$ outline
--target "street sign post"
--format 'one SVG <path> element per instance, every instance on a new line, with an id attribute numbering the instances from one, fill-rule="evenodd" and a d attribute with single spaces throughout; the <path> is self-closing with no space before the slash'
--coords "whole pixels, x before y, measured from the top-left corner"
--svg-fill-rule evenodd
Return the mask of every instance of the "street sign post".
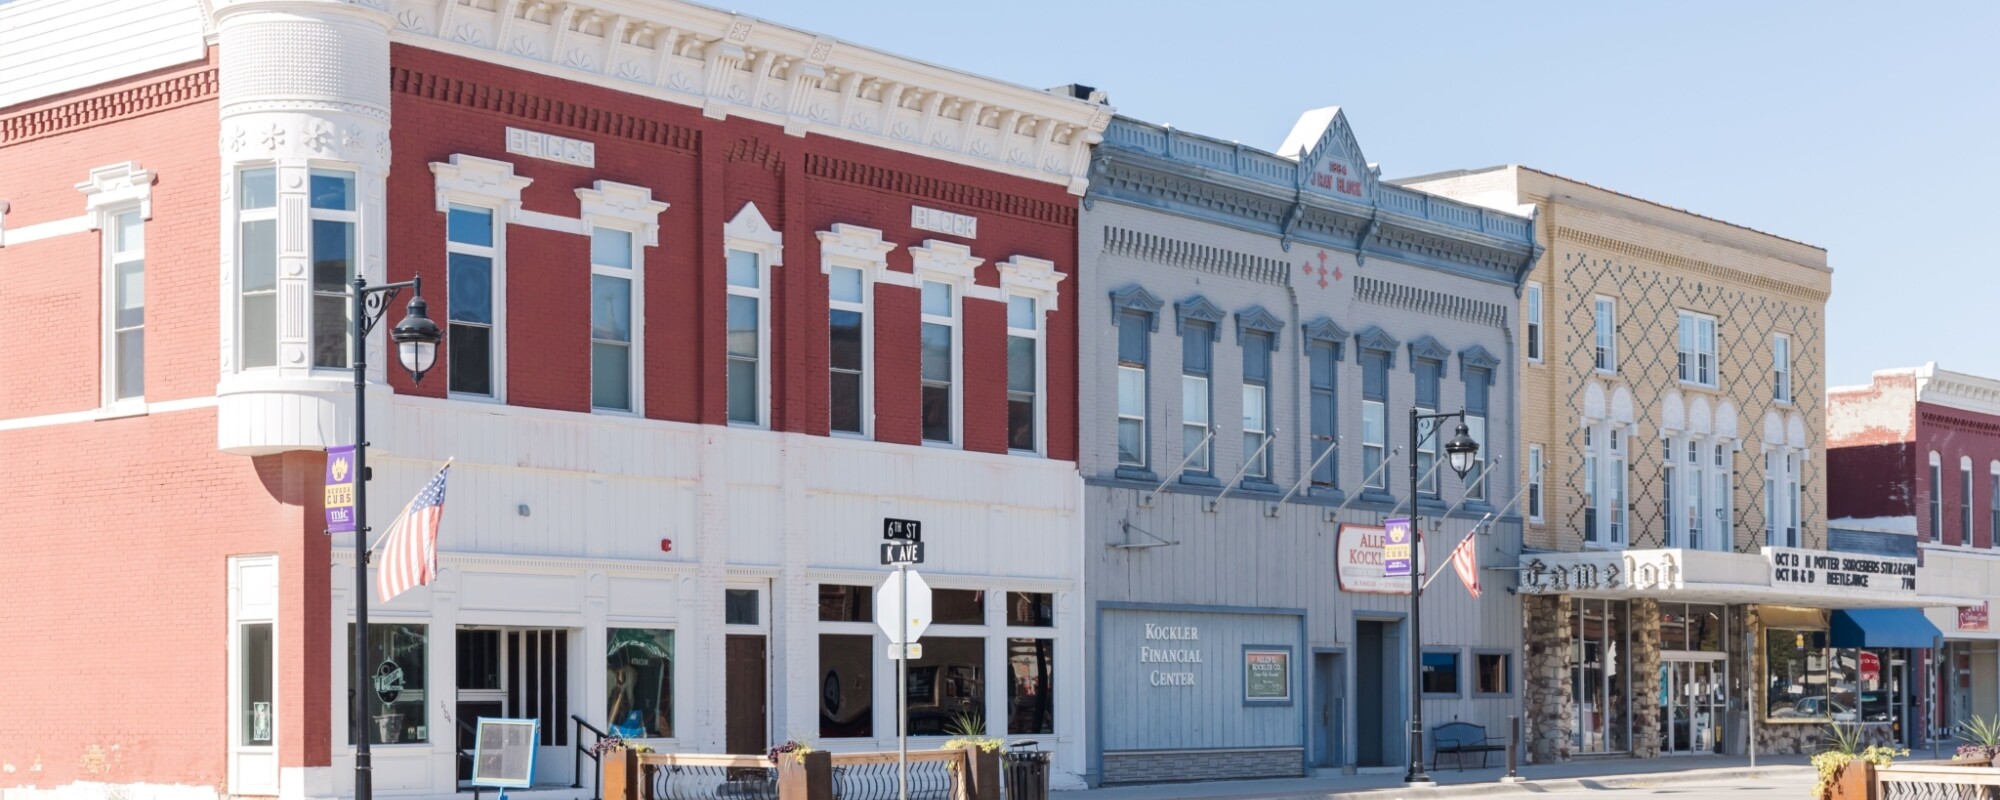
<path id="1" fill-rule="evenodd" d="M 932 621 L 933 594 L 925 579 L 915 571 L 904 568 L 879 588 L 876 599 L 878 625 L 886 634 L 891 644 L 916 643 Z"/>
<path id="2" fill-rule="evenodd" d="M 1412 527 L 1410 518 L 1391 518 L 1384 521 L 1383 564 L 1383 576 L 1388 577 L 1407 577 L 1411 575 L 1412 567 Z"/>
<path id="3" fill-rule="evenodd" d="M 889 655 L 897 664 L 897 680 L 898 800 L 908 800 L 907 684 L 909 659 L 923 657 L 917 640 L 930 623 L 932 616 L 932 592 L 922 577 L 908 568 L 913 563 L 920 563 L 923 558 L 920 523 L 915 520 L 885 519 L 882 558 L 884 564 L 893 564 L 898 573 L 879 588 L 876 599 L 877 621 L 890 640 Z M 884 611 L 894 611 L 893 620 L 884 615 Z"/>

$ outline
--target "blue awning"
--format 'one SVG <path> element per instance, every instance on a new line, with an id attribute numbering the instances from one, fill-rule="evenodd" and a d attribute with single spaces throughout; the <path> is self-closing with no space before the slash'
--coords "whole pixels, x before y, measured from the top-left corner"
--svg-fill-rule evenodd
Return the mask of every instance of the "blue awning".
<path id="1" fill-rule="evenodd" d="M 1831 631 L 1830 646 L 1836 648 L 1907 648 L 1930 649 L 1942 636 L 1941 631 L 1917 608 L 1879 608 L 1872 609 L 1836 610 L 1832 612 L 1830 622 Z"/>

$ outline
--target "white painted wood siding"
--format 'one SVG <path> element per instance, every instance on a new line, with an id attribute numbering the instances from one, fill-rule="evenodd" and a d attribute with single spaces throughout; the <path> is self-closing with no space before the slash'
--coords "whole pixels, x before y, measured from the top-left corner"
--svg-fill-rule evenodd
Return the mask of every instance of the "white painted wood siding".
<path id="1" fill-rule="evenodd" d="M 201 59 L 204 53 L 202 14 L 195 0 L 18 0 L 0 5 L 0 109 L 41 98 L 103 84 L 142 73 Z"/>

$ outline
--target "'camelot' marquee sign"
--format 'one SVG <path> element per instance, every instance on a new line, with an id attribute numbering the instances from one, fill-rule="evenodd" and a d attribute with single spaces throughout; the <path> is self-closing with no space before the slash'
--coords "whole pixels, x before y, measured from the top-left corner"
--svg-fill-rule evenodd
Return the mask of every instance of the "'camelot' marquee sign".
<path id="1" fill-rule="evenodd" d="M 1525 594 L 1560 594 L 1583 591 L 1647 590 L 1681 588 L 1684 578 L 1676 551 L 1670 550 L 1549 554 L 1528 557 L 1521 566 L 1519 592 Z"/>

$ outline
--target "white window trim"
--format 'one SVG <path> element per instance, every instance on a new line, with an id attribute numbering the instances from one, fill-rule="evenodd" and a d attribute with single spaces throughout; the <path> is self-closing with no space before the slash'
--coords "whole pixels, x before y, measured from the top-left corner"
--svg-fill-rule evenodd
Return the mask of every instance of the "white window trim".
<path id="1" fill-rule="evenodd" d="M 236 795 L 274 794 L 278 792 L 278 731 L 282 730 L 285 687 L 279 677 L 284 671 L 284 649 L 278 645 L 284 633 L 278 607 L 281 596 L 276 585 L 278 560 L 277 555 L 231 556 L 227 569 L 228 629 L 226 636 L 227 783 L 230 793 Z M 269 623 L 272 627 L 273 646 L 272 703 L 272 745 L 241 745 L 243 710 L 240 704 L 244 679 L 242 659 L 242 625 L 252 623 Z M 241 763 L 243 754 L 258 756 L 257 761 L 271 764 L 264 783 L 253 782 Z M 269 584 L 253 585 L 246 572 L 250 567 L 269 577 Z"/>
<path id="2" fill-rule="evenodd" d="M 1689 362 L 1689 369 L 1692 379 L 1676 374 L 1680 385 L 1714 389 L 1719 387 L 1719 320 L 1713 315 L 1683 309 L 1678 311 L 1676 337 L 1677 352 L 1683 354 Z M 1681 327 L 1691 322 L 1695 325 L 1695 350 L 1680 350 Z M 1709 326 L 1711 343 L 1716 349 L 1705 353 L 1701 350 L 1700 327 L 1704 323 Z M 1709 357 L 1708 381 L 1701 380 L 1699 359 L 1703 354 Z"/>
<path id="3" fill-rule="evenodd" d="M 1793 386 L 1792 353 L 1792 337 L 1788 334 L 1778 333 L 1773 335 L 1772 351 L 1774 371 L 1783 373 L 1782 396 L 1774 399 L 1779 405 L 1788 406 L 1794 404 L 1795 390 Z M 1780 342 L 1784 345 L 1783 360 L 1779 359 L 1777 349 Z"/>
<path id="4" fill-rule="evenodd" d="M 581 207 L 582 233 L 587 239 L 598 226 L 632 232 L 634 245 L 630 275 L 617 275 L 631 279 L 631 379 L 630 383 L 631 407 L 629 411 L 596 408 L 592 402 L 592 413 L 612 415 L 644 416 L 644 270 L 645 248 L 658 246 L 658 216 L 670 207 L 668 203 L 653 200 L 649 188 L 601 180 L 597 180 L 590 189 L 575 189 Z M 591 274 L 599 274 L 599 268 L 592 263 Z"/>
<path id="5" fill-rule="evenodd" d="M 1037 311 L 1033 336 L 1036 342 L 1036 368 L 1035 439 L 1033 452 L 1009 449 L 1014 454 L 1045 456 L 1047 452 L 1048 412 L 1050 383 L 1048 373 L 1048 315 L 1059 308 L 1059 285 L 1068 275 L 1057 271 L 1052 261 L 1017 254 L 994 264 L 999 273 L 1001 301 L 1006 304 L 1009 298 L 1017 296 L 1034 300 Z"/>
<path id="6" fill-rule="evenodd" d="M 81 218 L 88 230 L 100 232 L 101 317 L 100 404 L 105 413 L 115 415 L 144 413 L 145 405 L 144 391 L 137 397 L 121 399 L 117 398 L 116 322 L 115 232 L 113 221 L 122 214 L 136 210 L 140 217 L 142 230 L 152 217 L 151 192 L 156 175 L 132 160 L 90 169 L 87 179 L 74 186 L 85 195 L 86 214 Z M 143 246 L 137 258 L 145 259 Z"/>
<path id="7" fill-rule="evenodd" d="M 1528 317 L 1525 322 L 1534 327 L 1527 334 L 1531 354 L 1527 358 L 1527 362 L 1533 364 L 1542 364 L 1547 357 L 1544 317 L 1546 300 L 1541 282 L 1529 281 L 1526 286 L 1526 296 L 1524 300 L 1524 309 L 1532 309 L 1532 313 L 1523 314 Z"/>
<path id="8" fill-rule="evenodd" d="M 501 210 L 490 206 L 467 203 L 452 203 L 447 206 L 445 247 L 447 258 L 445 270 L 445 304 L 439 322 L 447 332 L 452 324 L 450 302 L 450 254 L 463 254 L 486 258 L 489 262 L 489 301 L 490 305 L 489 346 L 490 396 L 450 390 L 450 366 L 447 362 L 445 379 L 448 395 L 451 399 L 504 404 L 506 396 L 505 296 L 505 234 L 506 224 Z M 448 206 L 452 206 L 487 212 L 490 216 L 492 246 L 488 247 L 454 242 L 449 238 Z"/>
<path id="9" fill-rule="evenodd" d="M 315 221 L 341 222 L 352 226 L 350 259 L 353 272 L 358 275 L 363 274 L 365 244 L 368 233 L 364 229 L 362 200 L 360 196 L 362 176 L 353 165 L 322 166 L 310 164 L 303 170 L 307 188 L 304 200 L 305 214 L 301 238 L 305 243 L 305 291 L 307 303 L 304 327 L 307 332 L 305 365 L 315 372 L 349 373 L 356 357 L 355 348 L 360 344 L 353 340 L 351 319 L 342 335 L 347 347 L 346 366 L 328 367 L 317 364 L 317 298 L 332 293 L 322 293 L 315 285 L 312 235 Z M 312 175 L 320 172 L 346 175 L 350 180 L 350 195 L 354 208 L 345 210 L 316 208 L 312 205 L 311 186 Z M 352 289 L 344 285 L 339 295 L 348 299 L 348 309 L 351 310 Z M 284 223 L 282 217 L 279 224 L 280 252 L 283 253 Z M 281 171 L 280 186 L 284 185 Z"/>
<path id="10" fill-rule="evenodd" d="M 1976 529 L 1973 500 L 1976 495 L 1976 486 L 1974 485 L 1972 459 L 1968 456 L 1960 456 L 1960 479 L 1958 483 L 1963 495 L 1958 506 L 1962 516 L 1960 525 L 1961 541 L 1959 547 L 1967 549 L 1974 548 L 1974 536 Z"/>
<path id="11" fill-rule="evenodd" d="M 1009 441 L 1009 452 L 1018 455 L 1040 456 L 1046 452 L 1046 416 L 1048 380 L 1047 375 L 1045 307 L 1041 298 L 1031 295 L 1010 295 L 1006 297 L 1009 315 L 1005 335 L 1009 338 L 1030 338 L 1034 343 L 1035 379 L 1035 389 L 1033 393 L 1033 418 L 1034 432 L 1030 450 L 1014 449 Z M 1033 328 L 1016 328 L 1011 323 L 1011 299 L 1016 296 L 1020 296 L 1034 303 L 1036 312 Z M 1012 388 L 1007 386 L 1004 390 L 1011 404 Z"/>
<path id="12" fill-rule="evenodd" d="M 1608 422 L 1587 422 L 1584 427 L 1594 431 L 1588 454 L 1595 459 L 1594 469 L 1598 483 L 1596 497 L 1588 499 L 1597 507 L 1599 540 L 1584 542 L 1584 547 L 1591 549 L 1622 550 L 1628 547 L 1631 536 L 1629 466 L 1634 455 L 1632 447 L 1634 426 Z M 1622 467 L 1613 469 L 1613 453 L 1610 444 L 1614 431 L 1622 442 L 1616 458 Z M 1620 522 L 1613 537 L 1612 514 L 1618 511 Z M 1623 500 L 1627 509 L 1618 509 L 1612 501 L 1614 496 Z M 1614 479 L 1618 490 L 1615 494 L 1612 490 Z"/>
<path id="13" fill-rule="evenodd" d="M 914 276 L 919 294 L 919 335 L 923 324 L 948 324 L 951 329 L 952 357 L 952 400 L 949 443 L 923 439 L 920 430 L 919 439 L 923 446 L 963 449 L 964 444 L 963 428 L 965 404 L 963 326 L 965 300 L 973 298 L 1004 302 L 1003 294 L 997 288 L 977 286 L 974 281 L 975 270 L 985 260 L 971 255 L 968 246 L 926 238 L 922 246 L 910 248 Z M 941 283 L 952 288 L 952 317 L 948 319 L 923 314 L 921 310 L 922 283 L 926 281 Z M 921 374 L 919 374 L 919 409 L 921 409 Z"/>
<path id="14" fill-rule="evenodd" d="M 476 253 L 476 247 L 464 251 L 489 257 L 492 264 L 491 290 L 492 320 L 489 337 L 492 396 L 450 392 L 449 398 L 504 404 L 507 396 L 506 247 L 508 227 L 517 222 L 522 210 L 521 193 L 534 179 L 516 175 L 513 163 L 456 153 L 445 162 L 430 162 L 430 168 L 434 175 L 435 208 L 439 214 L 448 215 L 451 205 L 480 208 L 492 213 L 492 247 L 490 253 Z M 449 328 L 449 263 L 444 274 L 447 290 L 443 325 Z M 471 247 L 451 243 L 447 227 L 446 248 L 448 254 L 456 247 Z"/>
<path id="15" fill-rule="evenodd" d="M 832 436 L 873 439 L 875 428 L 873 395 L 875 377 L 873 332 L 876 322 L 874 302 L 875 284 L 914 285 L 909 274 L 889 271 L 887 264 L 887 254 L 896 248 L 896 244 L 883 241 L 881 230 L 836 222 L 829 230 L 816 233 L 821 247 L 821 273 L 830 276 L 834 267 L 858 269 L 862 274 L 861 300 L 859 304 L 829 301 L 829 308 L 844 308 L 858 311 L 863 315 L 862 340 L 861 433 L 829 430 Z"/>
<path id="16" fill-rule="evenodd" d="M 1528 516 L 1530 524 L 1539 525 L 1544 523 L 1544 510 L 1547 503 L 1546 489 L 1543 484 L 1544 462 L 1544 448 L 1538 444 L 1530 444 L 1528 450 L 1528 483 L 1536 501 Z"/>
<path id="17" fill-rule="evenodd" d="M 770 350 L 772 334 L 771 299 L 772 268 L 782 265 L 783 254 L 782 234 L 772 228 L 753 202 L 747 202 L 724 227 L 725 260 L 729 250 L 753 253 L 757 260 L 757 288 L 741 287 L 724 281 L 727 294 L 754 298 L 757 302 L 758 332 L 756 419 L 754 423 L 726 419 L 730 426 L 765 429 L 772 427 L 771 410 L 772 383 Z"/>
<path id="18" fill-rule="evenodd" d="M 252 367 L 247 364 L 247 341 L 244 310 L 247 296 L 243 273 L 247 251 L 244 245 L 246 223 L 265 221 L 272 222 L 277 240 L 282 241 L 283 232 L 279 212 L 282 202 L 275 198 L 271 206 L 252 209 L 244 208 L 244 186 L 247 173 L 270 169 L 275 190 L 281 170 L 275 162 L 236 164 L 228 174 L 227 196 L 232 199 L 228 211 L 233 217 L 227 237 L 227 283 L 229 291 L 226 335 L 232 344 L 230 356 L 235 373 L 263 370 L 278 370 L 284 366 L 284 350 L 280 335 L 283 323 L 274 316 L 274 327 L 270 334 L 274 363 Z M 275 306 L 281 302 L 282 286 L 275 279 L 269 292 Z M 271 255 L 276 273 L 282 276 L 283 264 L 276 264 L 278 253 L 275 248 Z"/>
<path id="19" fill-rule="evenodd" d="M 1941 455 L 1936 451 L 1930 451 L 1928 458 L 1929 473 L 1927 477 L 1930 497 L 1923 512 L 1931 524 L 1929 542 L 1933 544 L 1942 544 L 1942 527 L 1943 521 L 1941 496 L 1943 488 Z"/>
<path id="20" fill-rule="evenodd" d="M 1617 320 L 1617 304 L 1614 298 L 1600 295 L 1593 298 L 1593 336 L 1592 341 L 1593 369 L 1597 374 L 1614 375 L 1618 373 Z M 1605 342 L 1606 366 L 1596 366 L 1595 352 L 1601 328 L 1608 326 L 1610 332 Z M 1608 320 L 1599 311 L 1608 308 Z"/>

